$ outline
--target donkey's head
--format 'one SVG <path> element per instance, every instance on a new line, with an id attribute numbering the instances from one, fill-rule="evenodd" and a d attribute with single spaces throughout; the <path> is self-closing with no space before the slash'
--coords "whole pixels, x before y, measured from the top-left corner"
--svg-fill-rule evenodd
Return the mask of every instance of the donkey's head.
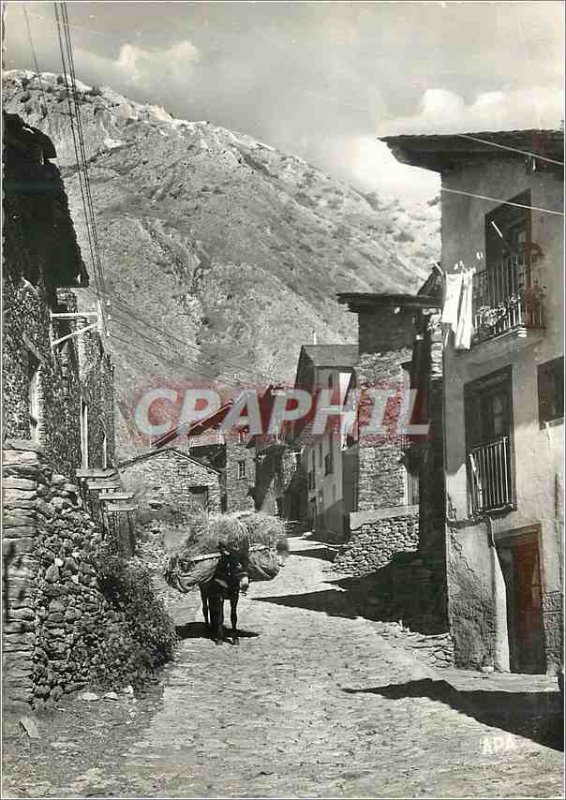
<path id="1" fill-rule="evenodd" d="M 248 574 L 249 568 L 249 556 L 247 548 L 236 548 L 220 543 L 219 547 L 221 556 L 219 566 L 224 573 L 230 585 L 237 586 L 242 593 L 246 592 L 249 586 L 249 578 Z"/>

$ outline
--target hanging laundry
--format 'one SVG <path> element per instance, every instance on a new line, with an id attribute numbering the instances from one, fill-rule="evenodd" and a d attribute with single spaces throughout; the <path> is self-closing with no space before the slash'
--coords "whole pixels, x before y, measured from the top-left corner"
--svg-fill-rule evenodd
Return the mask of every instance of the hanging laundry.
<path id="1" fill-rule="evenodd" d="M 462 295 L 455 339 L 455 349 L 470 349 L 473 329 L 473 270 L 466 270 L 463 275 L 462 286 Z"/>
<path id="2" fill-rule="evenodd" d="M 446 274 L 446 288 L 444 304 L 441 322 L 448 325 L 454 330 L 456 330 L 458 319 L 458 315 L 460 303 L 463 277 L 463 272 L 458 272 L 457 274 Z"/>

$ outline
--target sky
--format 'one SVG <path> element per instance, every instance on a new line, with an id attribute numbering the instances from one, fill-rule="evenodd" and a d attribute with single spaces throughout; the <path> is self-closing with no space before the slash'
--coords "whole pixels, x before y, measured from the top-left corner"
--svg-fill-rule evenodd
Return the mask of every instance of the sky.
<path id="1" fill-rule="evenodd" d="M 427 200 L 438 191 L 438 177 L 433 173 L 398 164 L 378 136 L 406 133 L 435 133 L 557 127 L 564 118 L 564 4 L 560 1 L 509 2 L 334 2 L 68 2 L 77 77 L 87 84 L 110 87 L 134 100 L 159 105 L 178 118 L 207 121 L 242 132 L 307 160 L 332 175 L 363 190 L 415 201 Z M 5 68 L 34 68 L 24 12 L 26 7 L 34 50 L 41 71 L 61 72 L 52 2 L 10 2 L 6 3 Z"/>

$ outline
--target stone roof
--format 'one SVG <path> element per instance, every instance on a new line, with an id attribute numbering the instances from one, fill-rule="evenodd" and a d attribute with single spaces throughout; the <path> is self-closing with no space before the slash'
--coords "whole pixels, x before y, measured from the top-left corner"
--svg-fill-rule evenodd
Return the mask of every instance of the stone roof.
<path id="1" fill-rule="evenodd" d="M 165 447 L 161 449 L 143 453 L 128 460 L 121 462 L 118 466 L 118 470 L 122 470 L 146 460 L 167 455 L 171 455 L 189 460 L 211 472 L 219 473 L 220 471 L 203 460 L 197 458 L 177 448 L 171 447 Z"/>
<path id="2" fill-rule="evenodd" d="M 564 132 L 560 130 L 531 129 L 527 130 L 497 131 L 441 134 L 405 135 L 381 137 L 381 141 L 388 145 L 397 160 L 403 163 L 439 172 L 449 171 L 463 163 L 475 160 L 479 157 L 489 160 L 500 160 L 504 158 L 526 159 L 536 154 L 557 162 L 556 168 L 563 163 Z M 541 160 L 536 165 L 543 165 L 549 163 Z"/>
<path id="3" fill-rule="evenodd" d="M 332 344 L 328 345 L 303 345 L 302 350 L 312 362 L 316 368 L 345 368 L 350 369 L 355 367 L 358 359 L 358 345 L 340 344 Z"/>
<path id="4" fill-rule="evenodd" d="M 17 115 L 3 112 L 4 209 L 19 236 L 23 237 L 31 258 L 37 257 L 45 266 L 45 282 L 56 287 L 88 287 L 89 278 L 77 241 L 66 194 L 59 170 L 50 160 L 56 157 L 56 151 L 50 139 L 38 129 L 28 125 Z"/>

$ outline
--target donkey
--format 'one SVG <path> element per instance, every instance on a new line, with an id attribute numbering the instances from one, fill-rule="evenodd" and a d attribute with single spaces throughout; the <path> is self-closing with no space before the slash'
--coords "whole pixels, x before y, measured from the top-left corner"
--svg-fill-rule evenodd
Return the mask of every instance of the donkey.
<path id="1" fill-rule="evenodd" d="M 221 645 L 224 639 L 224 603 L 226 599 L 230 602 L 232 634 L 232 640 L 235 645 L 239 644 L 239 639 L 237 633 L 237 606 L 240 592 L 245 593 L 249 585 L 247 552 L 242 553 L 222 546 L 220 548 L 221 555 L 213 576 L 207 582 L 200 584 L 203 614 L 206 624 L 216 645 Z"/>

